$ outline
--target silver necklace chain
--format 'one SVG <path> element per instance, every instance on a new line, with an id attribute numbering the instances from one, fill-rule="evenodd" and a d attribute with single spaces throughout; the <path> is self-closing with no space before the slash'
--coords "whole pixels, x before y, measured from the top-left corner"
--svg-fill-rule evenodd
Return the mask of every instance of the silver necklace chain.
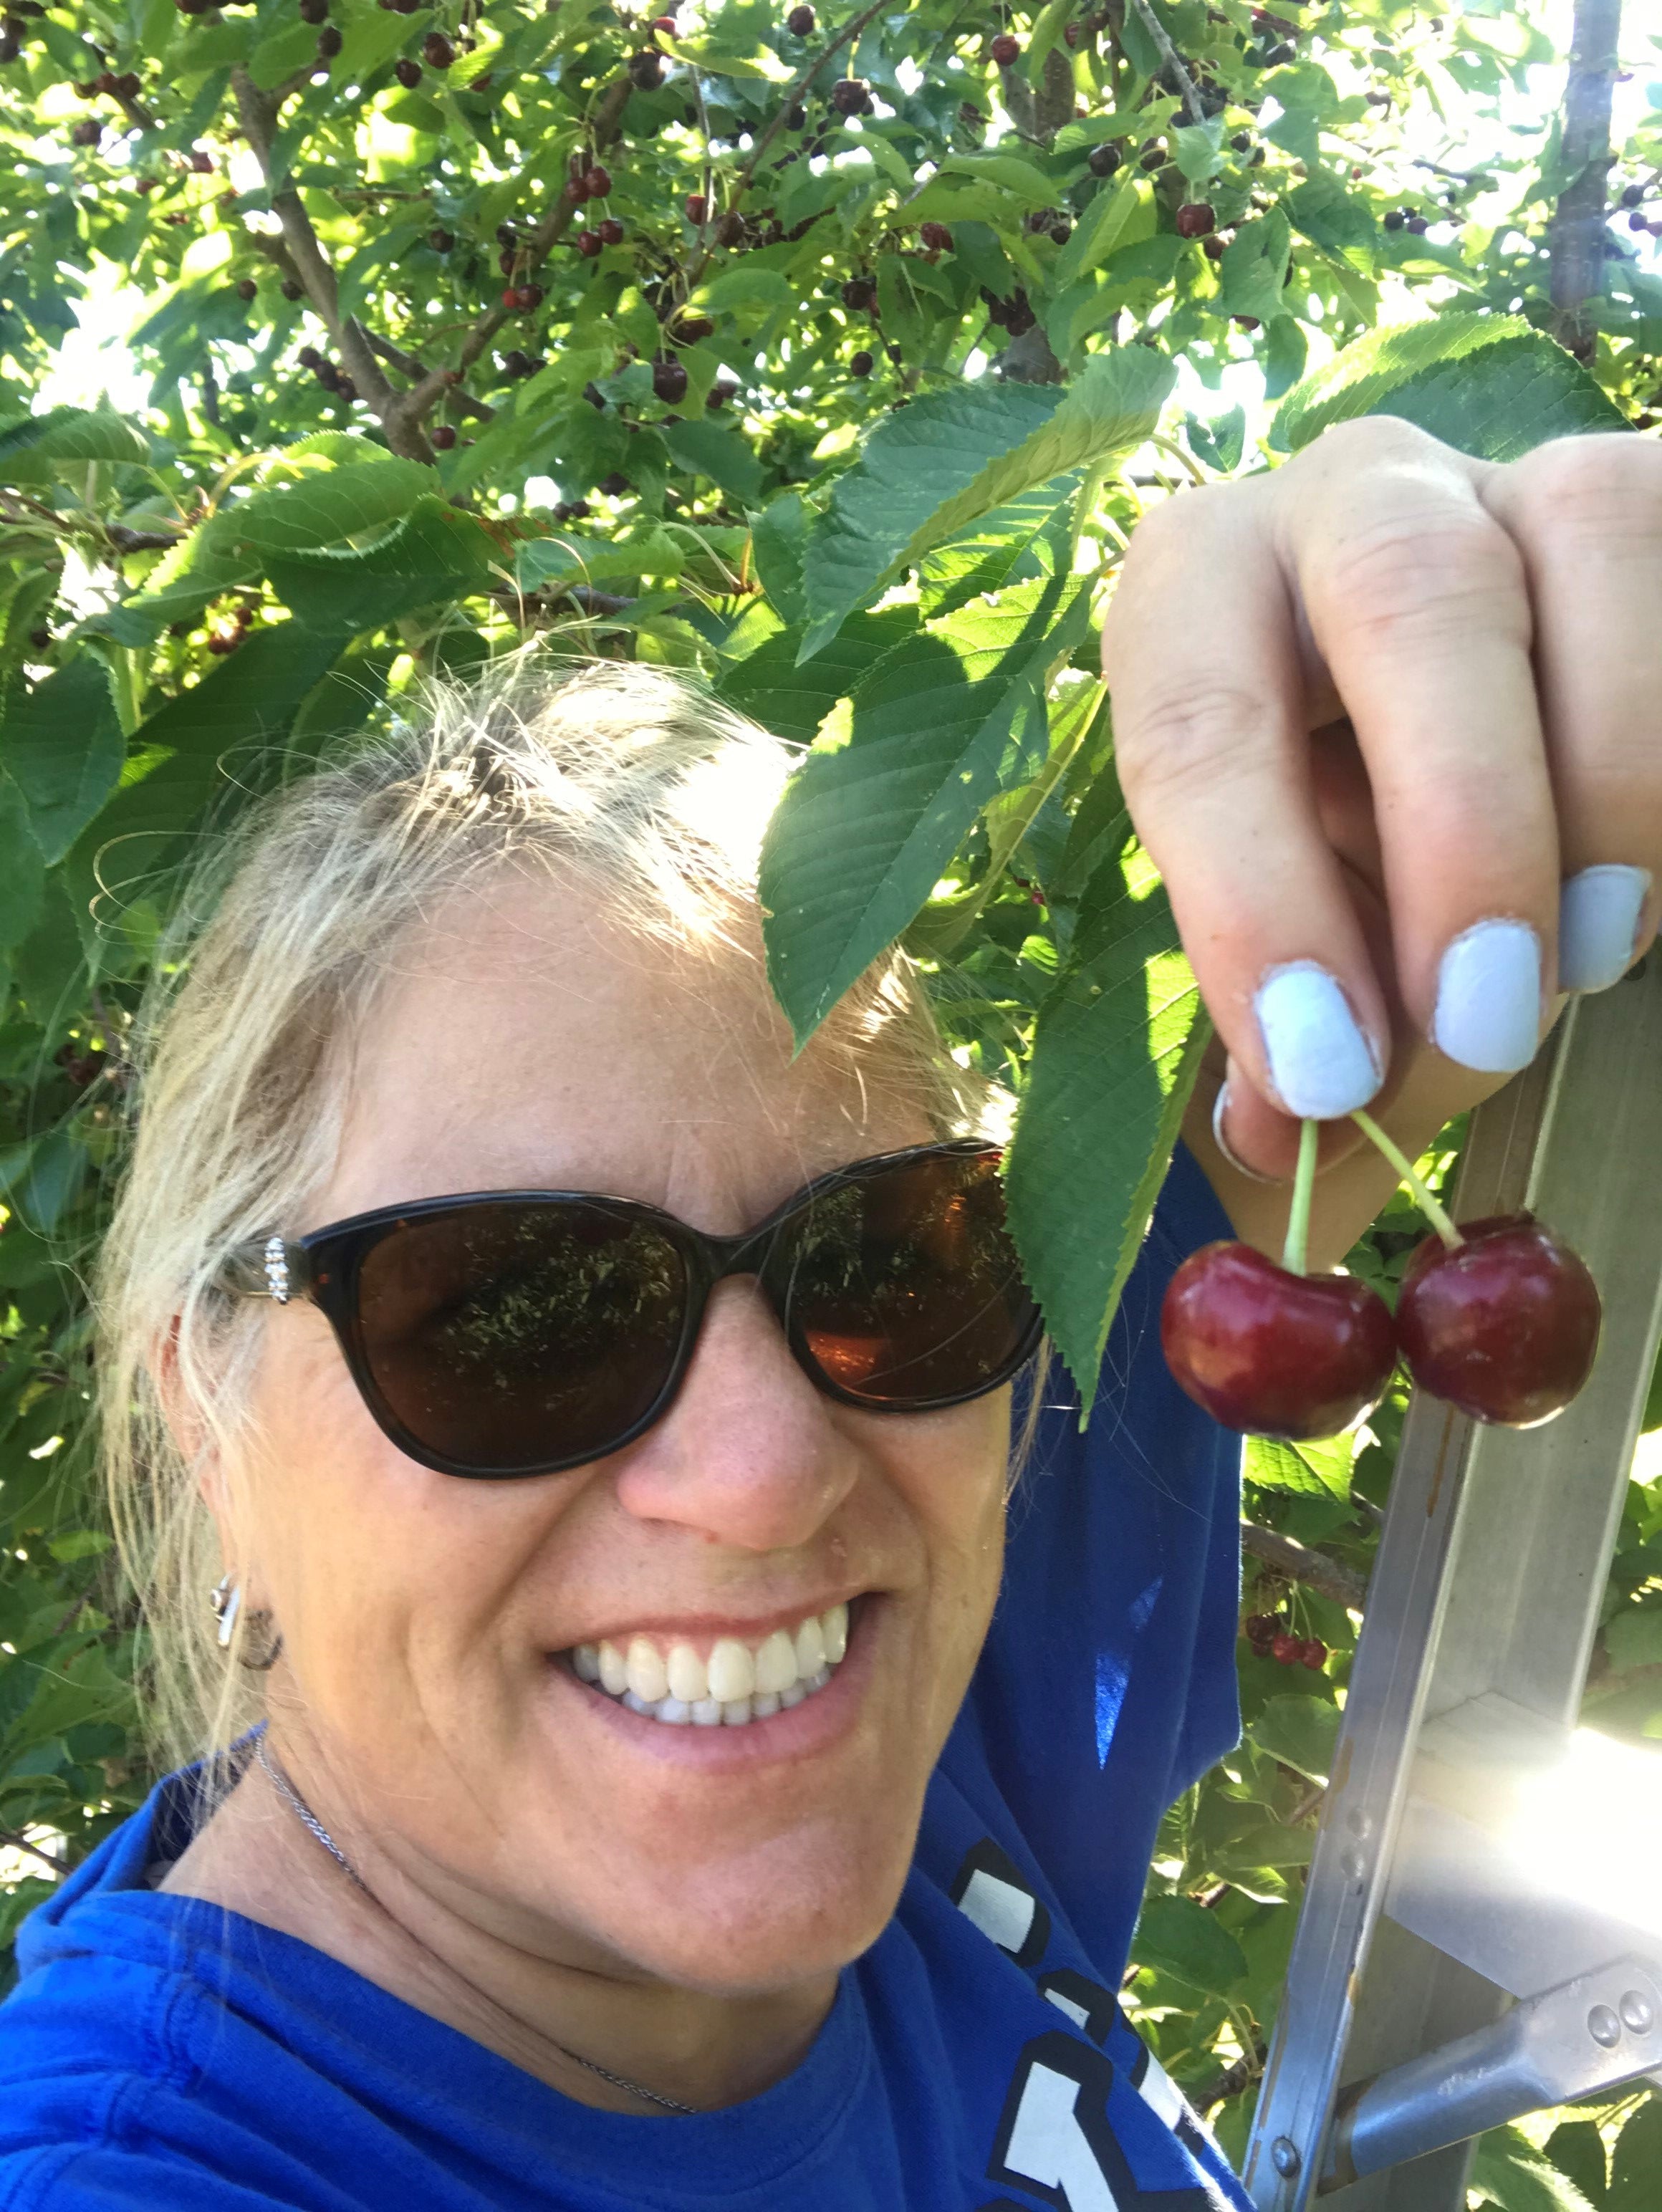
<path id="1" fill-rule="evenodd" d="M 265 1726 L 262 1723 L 255 1741 L 255 1759 L 285 1802 L 362 1893 L 373 1897 L 373 1893 L 268 1750 Z M 661 2094 L 587 2057 L 551 2038 L 547 2039 L 563 2056 L 617 2087 L 673 2113 L 695 2118 L 697 2109 Z"/>

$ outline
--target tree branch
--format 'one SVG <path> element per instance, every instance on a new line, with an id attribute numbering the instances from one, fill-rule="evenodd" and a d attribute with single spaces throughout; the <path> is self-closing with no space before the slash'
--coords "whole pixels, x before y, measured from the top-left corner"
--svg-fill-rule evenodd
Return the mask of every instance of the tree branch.
<path id="1" fill-rule="evenodd" d="M 406 457 L 431 461 L 431 452 L 416 419 L 408 429 L 398 403 L 409 396 L 394 393 L 380 369 L 361 325 L 340 312 L 336 276 L 297 191 L 290 184 L 273 179 L 271 157 L 280 97 L 260 93 L 245 68 L 232 70 L 233 87 L 243 131 L 260 167 L 293 268 L 312 306 L 328 327 L 357 392 L 387 429 L 389 446 Z"/>
<path id="2" fill-rule="evenodd" d="M 1161 55 L 1164 63 L 1177 84 L 1191 125 L 1202 125 L 1206 118 L 1194 82 L 1184 62 L 1148 0 L 1129 0 L 1132 10 Z"/>
<path id="3" fill-rule="evenodd" d="M 791 109 L 801 102 L 825 64 L 857 38 L 869 22 L 881 12 L 889 0 L 874 0 L 874 3 L 843 27 L 783 95 L 777 112 L 763 133 L 754 143 L 748 159 L 737 175 L 728 206 L 736 207 L 749 189 L 761 161 L 782 131 Z M 685 271 L 682 297 L 689 295 L 699 281 L 711 258 L 709 242 L 703 244 Z"/>
<path id="4" fill-rule="evenodd" d="M 1209 2081 L 1187 2093 L 1192 2106 L 1203 2117 L 1217 2106 L 1242 2094 L 1261 2075 L 1267 2056 L 1267 2047 L 1262 2040 L 1256 2040 L 1251 2049 Z"/>
<path id="5" fill-rule="evenodd" d="M 49 1870 L 55 1879 L 61 1880 L 69 1870 L 64 1863 L 30 1842 L 19 1832 L 0 1830 L 0 1849 L 14 1850 L 33 1857 Z"/>
<path id="6" fill-rule="evenodd" d="M 434 374 L 416 356 L 408 353 L 375 331 L 366 330 L 368 343 L 378 356 L 417 383 Z M 447 394 L 451 409 L 488 422 L 495 419 L 496 409 L 452 385 Z"/>
<path id="7" fill-rule="evenodd" d="M 1367 1582 L 1343 1563 L 1289 1536 L 1245 1520 L 1240 1523 L 1243 1551 L 1261 1559 L 1292 1581 L 1303 1583 L 1350 1611 L 1361 1611 L 1366 1600 Z"/>
<path id="8" fill-rule="evenodd" d="M 1588 358 L 1597 341 L 1584 312 L 1586 302 L 1603 293 L 1608 176 L 1612 156 L 1610 137 L 1612 93 L 1618 62 L 1622 0 L 1576 0 L 1562 136 L 1562 161 L 1571 180 L 1559 198 L 1549 231 L 1553 336 L 1578 358 Z"/>
<path id="9" fill-rule="evenodd" d="M 572 180 L 568 177 L 553 207 L 533 232 L 527 250 L 530 267 L 536 268 L 565 232 L 579 204 L 573 191 Z M 616 137 L 623 112 L 634 87 L 626 71 L 607 87 L 597 106 L 590 135 L 597 154 Z M 454 369 L 460 375 L 482 355 L 498 330 L 507 322 L 512 311 L 498 305 L 485 312 L 472 325 L 458 352 Z"/>

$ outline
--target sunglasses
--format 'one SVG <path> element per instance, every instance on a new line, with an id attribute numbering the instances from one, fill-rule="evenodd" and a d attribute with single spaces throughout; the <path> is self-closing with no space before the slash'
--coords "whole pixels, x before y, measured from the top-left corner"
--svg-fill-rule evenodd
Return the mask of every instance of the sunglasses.
<path id="1" fill-rule="evenodd" d="M 1043 1326 L 1006 1226 L 999 1151 L 971 1139 L 884 1154 L 815 1178 L 752 1229 L 734 1237 L 709 1236 L 649 1203 L 587 1192 L 527 1191 L 451 1195 L 362 1213 L 290 1243 L 277 1236 L 237 1249 L 226 1265 L 224 1286 L 242 1295 L 310 1299 L 330 1322 L 361 1396 L 382 1431 L 410 1457 L 443 1474 L 484 1479 L 556 1474 L 599 1459 L 631 1443 L 668 1412 L 690 1366 L 712 1288 L 730 1276 L 756 1277 L 802 1370 L 831 1400 L 880 1412 L 924 1412 L 971 1401 L 1008 1382 L 1037 1348 Z"/>

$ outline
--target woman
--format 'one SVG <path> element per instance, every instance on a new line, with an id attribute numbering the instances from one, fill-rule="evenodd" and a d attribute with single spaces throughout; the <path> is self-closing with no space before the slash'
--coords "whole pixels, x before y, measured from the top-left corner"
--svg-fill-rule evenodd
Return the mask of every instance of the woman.
<path id="1" fill-rule="evenodd" d="M 1274 1237 L 1299 1112 L 1338 1116 L 1369 1099 L 1409 1146 L 1531 1057 L 1558 991 L 1613 982 L 1655 927 L 1662 451 L 1624 437 L 1549 447 L 1506 470 L 1470 463 L 1399 423 L 1339 429 L 1270 478 L 1178 500 L 1139 532 L 1105 640 L 1127 795 L 1163 870 L 1227 1055 L 1196 1111 L 1107 1350 L 1105 1393 L 1083 1437 L 1054 1378 L 1030 1423 L 1018 1388 L 1037 1330 L 1008 1259 L 985 1144 L 986 1105 L 940 1050 L 903 964 L 873 974 L 797 1060 L 764 982 L 753 885 L 754 836 L 784 772 L 781 750 L 647 671 L 597 671 L 527 710 L 451 700 L 435 730 L 303 787 L 260 822 L 157 1030 L 103 1297 L 116 1509 L 149 1594 L 174 1728 L 230 1753 L 170 1778 L 25 1927 L 20 1987 L 0 2014 L 0 2207 L 777 2208 L 1242 2207 L 1239 2185 L 1121 2017 L 1114 1999 L 1160 1811 L 1233 1739 L 1236 1450 L 1169 1382 L 1150 1323 L 1176 1261 L 1213 1234 Z M 1378 1206 L 1389 1177 L 1332 1130 L 1315 1245 L 1336 1257 Z M 1005 1541 L 1012 1456 L 1027 1462 Z"/>

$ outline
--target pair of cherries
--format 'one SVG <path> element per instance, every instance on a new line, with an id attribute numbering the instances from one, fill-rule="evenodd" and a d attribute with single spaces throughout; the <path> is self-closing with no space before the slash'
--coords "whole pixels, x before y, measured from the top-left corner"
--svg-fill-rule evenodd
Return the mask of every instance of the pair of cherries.
<path id="1" fill-rule="evenodd" d="M 1315 1124 L 1306 1124 L 1285 1265 L 1241 1243 L 1221 1240 L 1194 1253 L 1174 1274 L 1160 1318 L 1162 1346 L 1171 1372 L 1186 1393 L 1224 1425 L 1285 1441 L 1306 1441 L 1339 1434 L 1377 1405 L 1400 1356 L 1418 1387 L 1482 1422 L 1527 1429 L 1554 1417 L 1572 1401 L 1587 1380 L 1596 1355 L 1603 1314 L 1598 1288 L 1581 1258 L 1526 1211 L 1454 1225 L 1370 1117 L 1355 1117 L 1401 1172 L 1435 1226 L 1409 1261 L 1395 1316 L 1372 1287 L 1348 1274 L 1303 1273 L 1303 1249 L 1314 1169 Z"/>

